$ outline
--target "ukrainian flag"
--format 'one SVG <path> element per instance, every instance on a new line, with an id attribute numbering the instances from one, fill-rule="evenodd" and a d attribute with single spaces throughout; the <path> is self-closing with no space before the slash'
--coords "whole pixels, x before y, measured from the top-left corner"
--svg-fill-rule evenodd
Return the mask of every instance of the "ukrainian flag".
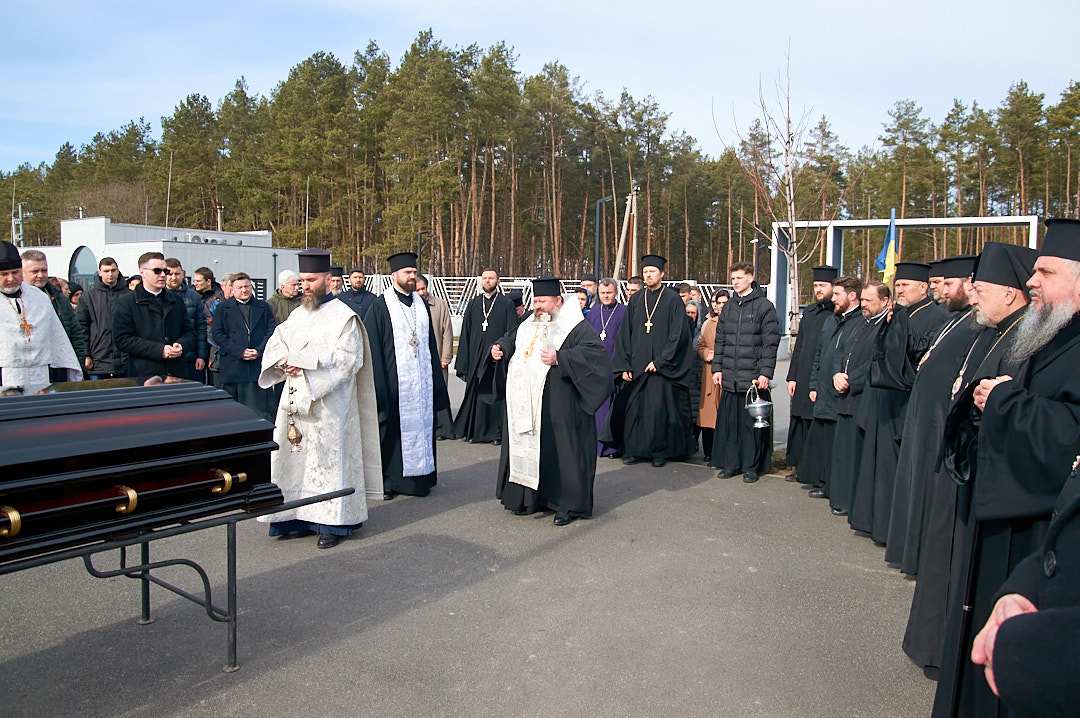
<path id="1" fill-rule="evenodd" d="M 878 270 L 883 272 L 882 279 L 883 284 L 887 286 L 891 286 L 895 275 L 897 257 L 896 254 L 896 225 L 895 208 L 890 211 L 890 223 L 887 229 L 883 247 L 875 262 L 875 266 Z"/>

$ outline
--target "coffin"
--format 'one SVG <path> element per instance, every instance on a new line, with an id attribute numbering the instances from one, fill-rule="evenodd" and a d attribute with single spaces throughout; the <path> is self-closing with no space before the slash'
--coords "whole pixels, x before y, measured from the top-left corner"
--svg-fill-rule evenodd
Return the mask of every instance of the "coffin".
<path id="1" fill-rule="evenodd" d="M 272 439 L 273 425 L 218 389 L 193 382 L 145 387 L 125 379 L 53 385 L 41 395 L 0 397 L 0 563 L 237 510 L 252 511 L 283 503 L 282 493 L 270 480 L 270 453 L 278 447 Z"/>

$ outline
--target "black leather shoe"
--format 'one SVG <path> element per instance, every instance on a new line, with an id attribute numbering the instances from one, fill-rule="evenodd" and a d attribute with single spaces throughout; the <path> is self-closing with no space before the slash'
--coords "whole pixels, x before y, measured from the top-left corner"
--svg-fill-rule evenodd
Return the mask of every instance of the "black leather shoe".
<path id="1" fill-rule="evenodd" d="M 815 488 L 809 491 L 808 496 L 812 498 L 828 498 L 824 491 Z"/>
<path id="2" fill-rule="evenodd" d="M 300 538 L 310 534 L 310 532 L 305 530 L 293 530 L 282 533 L 277 536 L 278 540 L 290 540 Z"/>
<path id="3" fill-rule="evenodd" d="M 514 509 L 516 510 L 512 510 L 512 514 L 516 516 L 523 516 L 528 515 L 529 512 L 524 509 Z"/>
<path id="4" fill-rule="evenodd" d="M 667 461 L 665 458 L 659 457 L 657 458 L 653 458 L 651 461 L 652 466 L 658 468 L 666 466 Z"/>
<path id="5" fill-rule="evenodd" d="M 340 536 L 333 534 L 320 534 L 318 538 L 317 545 L 317 549 L 327 549 L 335 547 L 340 541 Z"/>
<path id="6" fill-rule="evenodd" d="M 753 483 L 758 481 L 759 477 L 757 473 L 753 471 L 748 471 L 743 474 L 743 481 L 746 483 Z"/>
<path id="7" fill-rule="evenodd" d="M 392 491 L 384 492 L 383 499 L 388 501 L 394 499 L 397 495 L 397 493 Z"/>
<path id="8" fill-rule="evenodd" d="M 800 481 L 799 486 L 799 488 L 806 490 L 810 490 L 814 489 L 814 485 L 811 483 L 804 483 Z"/>
<path id="9" fill-rule="evenodd" d="M 641 460 L 636 457 L 626 455 L 622 459 L 623 465 L 633 465 L 639 463 Z"/>
<path id="10" fill-rule="evenodd" d="M 576 517 L 568 514 L 557 513 L 554 518 L 553 522 L 555 526 L 565 526 L 571 523 L 576 520 Z"/>
<path id="11" fill-rule="evenodd" d="M 846 510 L 837 508 L 831 508 L 832 515 L 837 516 L 845 516 L 849 513 Z"/>

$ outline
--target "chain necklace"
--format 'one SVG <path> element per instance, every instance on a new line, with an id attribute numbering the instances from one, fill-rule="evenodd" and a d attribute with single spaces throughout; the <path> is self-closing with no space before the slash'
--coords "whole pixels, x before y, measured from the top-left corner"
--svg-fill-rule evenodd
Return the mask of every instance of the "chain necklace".
<path id="1" fill-rule="evenodd" d="M 418 356 L 419 339 L 417 333 L 417 320 L 413 306 L 407 307 L 401 302 L 397 302 L 410 334 L 407 344 L 413 349 L 414 356 Z"/>
<path id="2" fill-rule="evenodd" d="M 6 297 L 12 304 L 12 308 L 16 313 L 20 321 L 20 328 L 28 343 L 31 341 L 33 327 L 28 320 L 22 306 L 17 297 Z"/>
<path id="3" fill-rule="evenodd" d="M 599 308 L 602 327 L 599 335 L 600 341 L 605 341 L 607 337 L 606 327 L 613 318 L 617 308 L 617 305 L 612 305 L 612 313 L 605 321 L 604 316 L 604 309 L 605 305 L 601 304 Z"/>
<path id="4" fill-rule="evenodd" d="M 927 350 L 920 359 L 916 369 L 917 372 L 927 360 L 931 354 L 938 345 L 950 332 L 972 314 L 973 309 L 969 308 L 965 313 L 950 324 L 942 331 L 932 345 Z"/>
<path id="5" fill-rule="evenodd" d="M 643 301 L 646 321 L 644 324 L 645 331 L 647 334 L 651 333 L 651 330 L 654 325 L 652 319 L 657 309 L 663 292 L 665 287 L 662 286 L 657 293 L 653 309 L 650 311 L 648 307 L 648 290 L 646 289 Z"/>
<path id="6" fill-rule="evenodd" d="M 963 387 L 963 377 L 973 352 L 978 342 L 975 342 L 969 350 L 957 376 L 951 388 L 951 399 L 954 399 Z M 996 347 L 1020 322 L 1015 320 L 1005 331 L 1000 334 L 991 346 L 984 357 L 984 359 L 990 356 Z"/>
<path id="7" fill-rule="evenodd" d="M 494 305 L 497 299 L 497 295 L 493 295 L 491 305 L 489 308 L 487 304 L 487 297 L 481 294 L 483 319 L 481 326 L 482 332 L 486 332 L 489 325 L 488 318 L 494 307 Z"/>

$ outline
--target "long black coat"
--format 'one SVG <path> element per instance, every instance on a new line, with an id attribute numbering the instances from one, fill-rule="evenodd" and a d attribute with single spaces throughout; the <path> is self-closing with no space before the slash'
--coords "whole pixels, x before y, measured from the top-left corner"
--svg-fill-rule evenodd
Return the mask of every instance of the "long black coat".
<path id="1" fill-rule="evenodd" d="M 113 373 L 122 374 L 124 370 L 123 354 L 116 350 L 113 335 L 113 310 L 118 301 L 129 293 L 123 277 L 118 277 L 116 283 L 111 287 L 107 286 L 98 277 L 90 287 L 85 290 L 79 304 L 76 317 L 87 337 L 87 355 L 92 358 L 93 366 L 90 371 L 94 373 Z"/>
<path id="2" fill-rule="evenodd" d="M 757 377 L 763 375 L 771 379 L 774 373 L 779 342 L 779 327 L 775 308 L 759 286 L 755 285 L 746 296 L 733 296 L 721 312 L 718 322 L 713 364 L 713 372 L 722 372 L 722 390 L 729 392 L 746 392 Z"/>
<path id="3" fill-rule="evenodd" d="M 257 382 L 261 369 L 261 355 L 277 324 L 269 304 L 256 298 L 250 300 L 250 322 L 246 321 L 236 298 L 230 298 L 219 305 L 216 310 L 212 327 L 212 338 L 219 348 L 219 380 L 223 383 L 250 383 Z M 243 351 L 249 348 L 258 350 L 260 356 L 253 360 L 243 360 Z"/>
<path id="4" fill-rule="evenodd" d="M 121 297 L 116 303 L 113 318 L 113 332 L 116 348 L 127 355 L 127 376 L 143 379 L 153 376 L 170 376 L 184 377 L 186 361 L 183 357 L 169 360 L 162 358 L 165 345 L 180 343 L 185 353 L 195 350 L 197 342 L 194 328 L 190 321 L 183 301 L 164 290 L 156 298 L 139 285 L 135 290 Z"/>
<path id="5" fill-rule="evenodd" d="M 998 631 L 993 654 L 993 668 L 1001 699 L 1012 712 L 1019 716 L 1073 716 L 1080 705 L 1080 684 L 1075 671 L 1080 664 L 1080 560 L 1080 473 L 1073 469 L 1055 505 L 1054 516 L 1040 550 L 1020 562 L 998 592 L 998 597 L 1015 592 L 1027 598 L 1039 609 L 1036 613 L 1017 616 L 1004 622 Z"/>
<path id="6" fill-rule="evenodd" d="M 811 375 L 810 388 L 817 393 L 813 408 L 813 415 L 816 420 L 837 421 L 837 408 L 841 395 L 837 392 L 833 383 L 833 376 L 842 370 L 846 358 L 851 348 L 851 340 L 860 323 L 866 324 L 860 311 L 856 308 L 826 324 L 818 345 L 818 349 Z"/>
<path id="7" fill-rule="evenodd" d="M 786 381 L 796 381 L 795 395 L 791 398 L 790 413 L 792 417 L 812 419 L 814 406 L 809 397 L 810 388 L 809 384 L 819 336 L 826 321 L 833 316 L 833 305 L 830 299 L 807 306 L 803 311 L 800 321 L 795 346 L 792 353 Z"/>

